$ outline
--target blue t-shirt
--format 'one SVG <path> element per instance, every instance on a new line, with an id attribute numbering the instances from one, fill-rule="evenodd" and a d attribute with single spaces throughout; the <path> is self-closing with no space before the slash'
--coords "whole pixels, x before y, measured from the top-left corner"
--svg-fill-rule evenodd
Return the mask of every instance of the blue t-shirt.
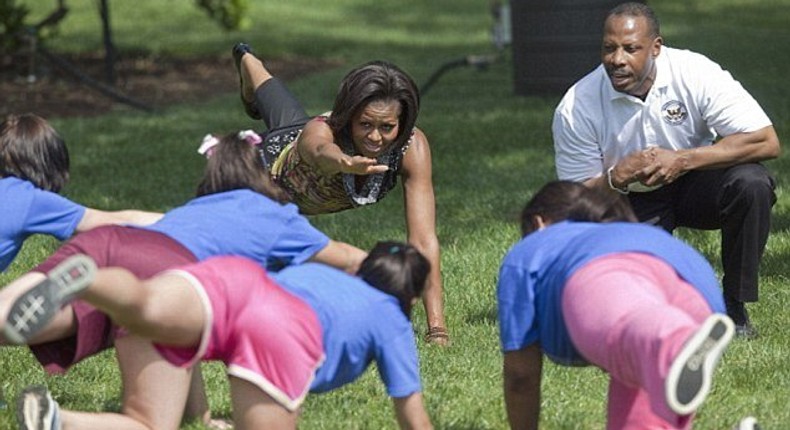
<path id="1" fill-rule="evenodd" d="M 500 269 L 497 293 L 501 348 L 505 351 L 519 350 L 538 341 L 545 354 L 554 361 L 563 364 L 586 364 L 584 360 L 572 344 L 562 315 L 561 298 L 566 281 L 579 268 L 595 258 L 613 253 L 638 252 L 652 255 L 662 260 L 675 269 L 679 276 L 698 290 L 714 312 L 724 312 L 724 302 L 716 275 L 707 260 L 691 247 L 657 227 L 635 223 L 605 223 L 560 222 L 529 235 L 516 244 L 505 257 Z"/>
<path id="2" fill-rule="evenodd" d="M 326 392 L 351 382 L 361 376 L 372 361 L 376 362 L 380 377 L 391 397 L 405 397 L 421 390 L 418 356 L 412 325 L 401 309 L 397 299 L 370 286 L 361 279 L 325 265 L 316 263 L 309 263 L 301 265 L 289 267 L 271 276 L 279 285 L 306 301 L 318 315 L 323 331 L 325 361 L 317 371 L 310 392 Z"/>
<path id="3" fill-rule="evenodd" d="M 33 234 L 45 234 L 53 236 L 60 240 L 65 240 L 72 235 L 85 214 L 86 208 L 55 193 L 38 188 L 31 182 L 13 177 L 0 178 L 0 271 L 4 271 L 11 263 L 21 248 L 26 238 Z"/>
<path id="4" fill-rule="evenodd" d="M 169 211 L 158 222 L 142 228 L 163 233 L 186 247 L 200 260 L 219 255 L 237 255 L 247 257 L 257 262 L 270 271 L 276 271 L 289 264 L 298 264 L 306 261 L 329 243 L 329 238 L 311 225 L 305 217 L 299 214 L 296 205 L 278 203 L 261 194 L 248 189 L 239 189 L 195 198 L 185 205 Z"/>

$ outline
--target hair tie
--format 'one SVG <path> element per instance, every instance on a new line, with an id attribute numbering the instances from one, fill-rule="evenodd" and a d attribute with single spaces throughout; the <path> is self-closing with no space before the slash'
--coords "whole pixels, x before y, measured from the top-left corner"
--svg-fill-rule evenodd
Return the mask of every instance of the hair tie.
<path id="1" fill-rule="evenodd" d="M 207 134 L 203 139 L 200 146 L 197 151 L 199 154 L 204 155 L 208 158 L 211 156 L 214 147 L 220 143 L 218 138 L 211 134 Z"/>
<path id="2" fill-rule="evenodd" d="M 389 250 L 389 254 L 395 254 L 401 251 L 401 246 L 395 245 L 393 246 L 391 246 Z"/>
<path id="3" fill-rule="evenodd" d="M 249 144 L 254 146 L 262 142 L 262 138 L 257 133 L 252 130 L 243 130 L 238 133 L 238 138 L 245 141 Z"/>

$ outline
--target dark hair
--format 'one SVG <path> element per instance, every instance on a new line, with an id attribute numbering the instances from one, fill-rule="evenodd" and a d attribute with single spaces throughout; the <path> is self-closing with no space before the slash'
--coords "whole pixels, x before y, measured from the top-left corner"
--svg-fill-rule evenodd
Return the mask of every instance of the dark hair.
<path id="1" fill-rule="evenodd" d="M 64 141 L 45 119 L 33 114 L 24 114 L 20 115 L 9 115 L 0 125 L 0 177 L 10 176 L 29 181 L 39 188 L 57 193 L 68 183 L 70 158 Z"/>
<path id="2" fill-rule="evenodd" d="M 535 216 L 539 216 L 546 222 L 554 223 L 566 220 L 594 222 L 606 222 L 621 221 L 636 222 L 637 219 L 630 205 L 621 195 L 587 187 L 583 184 L 569 181 L 552 181 L 543 186 L 530 200 L 523 209 L 521 219 L 522 235 L 525 236 L 535 231 L 538 227 L 535 222 Z"/>
<path id="3" fill-rule="evenodd" d="M 330 117 L 327 122 L 336 138 L 341 141 L 347 142 L 351 140 L 351 124 L 354 116 L 371 103 L 377 101 L 395 101 L 400 104 L 399 131 L 394 143 L 395 147 L 402 147 L 410 137 L 418 116 L 420 99 L 418 88 L 410 76 L 393 64 L 385 61 L 374 61 L 363 65 L 349 72 L 341 82 Z"/>
<path id="4" fill-rule="evenodd" d="M 250 189 L 279 202 L 285 202 L 289 200 L 285 191 L 273 182 L 268 171 L 261 161 L 257 146 L 242 137 L 237 133 L 232 133 L 218 139 L 219 143 L 210 150 L 202 179 L 197 189 L 197 196 L 200 196 L 239 189 Z"/>
<path id="5" fill-rule="evenodd" d="M 406 316 L 410 318 L 413 299 L 420 297 L 425 287 L 427 276 L 430 270 L 430 262 L 417 249 L 410 245 L 404 243 L 391 241 L 383 241 L 376 244 L 362 263 L 358 271 L 358 276 L 377 289 L 394 296 L 398 299 L 402 310 Z"/>
<path id="6" fill-rule="evenodd" d="M 647 20 L 649 35 L 652 38 L 656 38 L 661 36 L 660 29 L 660 23 L 652 8 L 643 3 L 635 2 L 627 2 L 619 5 L 610 10 L 607 15 L 607 21 L 609 17 L 616 16 L 643 17 Z"/>

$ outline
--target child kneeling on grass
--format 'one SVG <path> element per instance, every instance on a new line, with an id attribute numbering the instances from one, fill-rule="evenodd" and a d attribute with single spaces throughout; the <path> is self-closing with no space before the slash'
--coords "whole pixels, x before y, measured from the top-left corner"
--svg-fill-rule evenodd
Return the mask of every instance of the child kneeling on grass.
<path id="1" fill-rule="evenodd" d="M 91 258 L 81 255 L 70 258 L 49 273 L 48 278 L 17 300 L 8 318 L 20 318 L 18 303 L 42 303 L 38 318 L 55 315 L 62 305 L 79 297 L 107 313 L 119 325 L 152 342 L 161 356 L 157 360 L 188 368 L 202 360 L 220 360 L 228 366 L 235 426 L 239 429 L 296 428 L 299 407 L 309 391 L 324 392 L 349 383 L 361 375 L 373 360 L 393 400 L 397 419 L 402 428 L 426 429 L 433 428 L 423 404 L 415 339 L 409 317 L 411 308 L 421 295 L 431 265 L 413 246 L 391 242 L 377 244 L 362 264 L 356 277 L 317 262 L 290 267 L 270 277 L 259 265 L 243 257 L 217 257 L 162 273 L 144 282 L 122 268 L 97 269 Z M 18 417 L 22 429 L 58 429 L 70 425 L 80 428 L 118 422 L 116 414 L 90 414 L 61 410 L 42 386 L 26 388 L 18 399 Z M 167 390 L 172 401 L 160 412 L 180 416 L 182 410 L 171 411 L 173 404 L 183 408 L 188 392 L 188 383 L 178 386 L 156 384 L 138 388 L 137 396 L 145 396 L 146 391 Z"/>
<path id="2" fill-rule="evenodd" d="M 504 391 L 507 414 L 512 429 L 538 429 L 540 405 L 540 385 L 543 354 L 562 365 L 596 365 L 610 375 L 607 429 L 662 428 L 686 429 L 691 427 L 694 414 L 709 392 L 715 367 L 734 333 L 734 324 L 725 313 L 723 298 L 714 271 L 703 257 L 689 246 L 656 227 L 629 222 L 635 219 L 629 207 L 615 195 L 591 189 L 577 183 L 558 181 L 547 184 L 527 204 L 522 213 L 523 239 L 509 251 L 500 268 L 497 296 L 501 343 L 504 356 Z"/>
<path id="3" fill-rule="evenodd" d="M 45 277 L 46 273 L 73 254 L 86 254 L 100 267 L 122 267 L 141 279 L 148 279 L 164 270 L 220 255 L 240 255 L 251 259 L 269 270 L 309 261 L 320 262 L 355 272 L 367 253 L 351 245 L 332 240 L 310 224 L 294 205 L 285 203 L 284 193 L 269 180 L 268 172 L 259 159 L 256 144 L 261 138 L 248 130 L 228 134 L 220 138 L 208 135 L 200 150 L 207 158 L 203 176 L 197 188 L 197 196 L 185 204 L 168 211 L 159 221 L 147 227 L 103 226 L 77 235 L 34 269 L 0 289 L 0 346 L 17 343 L 24 339 L 39 362 L 49 373 L 61 373 L 88 357 L 113 346 L 123 375 L 136 375 L 123 381 L 123 410 L 153 428 L 167 428 L 181 421 L 181 417 L 155 413 L 169 398 L 166 391 L 145 396 L 130 396 L 136 386 L 168 381 L 177 386 L 187 372 L 170 366 L 145 367 L 148 356 L 158 356 L 149 343 L 116 329 L 108 317 L 89 303 L 79 300 L 69 303 L 48 321 L 23 318 L 4 324 L 12 303 Z M 212 423 L 199 372 L 195 370 L 193 390 L 186 410 L 188 418 L 197 418 Z"/>
<path id="4" fill-rule="evenodd" d="M 70 157 L 65 142 L 46 120 L 34 114 L 8 115 L 0 125 L 0 195 L 2 199 L 0 206 L 0 272 L 4 271 L 12 262 L 29 236 L 36 234 L 46 234 L 61 240 L 67 239 L 76 233 L 83 232 L 98 226 L 110 224 L 151 224 L 163 216 L 158 213 L 135 210 L 105 211 L 86 207 L 58 194 L 69 180 Z"/>

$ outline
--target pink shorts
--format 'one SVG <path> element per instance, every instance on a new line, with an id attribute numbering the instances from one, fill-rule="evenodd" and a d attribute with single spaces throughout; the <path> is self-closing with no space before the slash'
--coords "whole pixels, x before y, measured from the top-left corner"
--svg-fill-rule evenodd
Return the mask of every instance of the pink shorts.
<path id="1" fill-rule="evenodd" d="M 104 226 L 79 234 L 64 244 L 51 256 L 32 271 L 46 273 L 69 256 L 79 253 L 85 254 L 94 259 L 99 267 L 119 266 L 128 269 L 139 278 L 147 279 L 164 270 L 194 262 L 196 259 L 190 251 L 171 238 L 161 233 L 132 227 L 114 226 Z M 71 304 L 76 319 L 77 329 L 75 336 L 39 345 L 31 345 L 30 349 L 48 373 L 62 373 L 74 364 L 107 348 L 111 347 L 116 333 L 113 324 L 107 316 L 85 302 L 77 300 Z"/>
<path id="2" fill-rule="evenodd" d="M 228 374 L 254 384 L 291 412 L 298 409 L 308 392 L 316 371 L 324 359 L 321 326 L 315 312 L 303 301 L 275 284 L 257 263 L 243 257 L 226 256 L 213 258 L 166 272 L 185 278 L 202 299 L 207 322 L 200 345 L 194 348 L 183 348 L 155 345 L 164 358 L 177 366 L 189 366 L 200 360 L 221 360 L 228 366 Z"/>

